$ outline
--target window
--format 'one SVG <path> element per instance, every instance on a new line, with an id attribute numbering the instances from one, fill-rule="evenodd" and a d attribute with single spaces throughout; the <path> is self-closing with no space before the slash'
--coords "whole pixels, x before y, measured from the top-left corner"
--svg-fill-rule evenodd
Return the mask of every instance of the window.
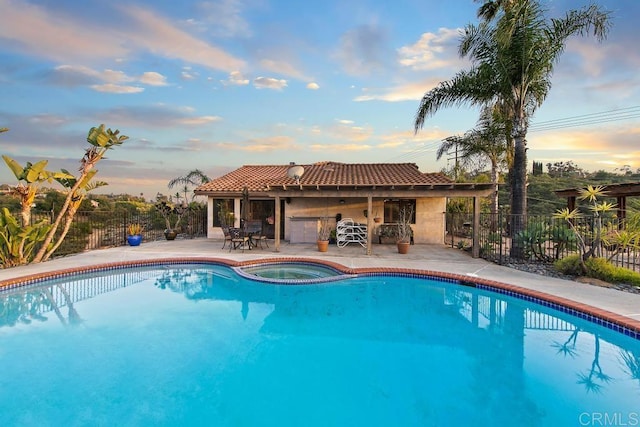
<path id="1" fill-rule="evenodd" d="M 214 212 L 213 213 L 213 227 L 219 227 L 224 224 L 229 225 L 233 225 L 234 201 L 233 199 L 215 199 L 213 205 Z"/>
<path id="2" fill-rule="evenodd" d="M 391 200 L 385 200 L 384 205 L 384 223 L 397 223 L 399 219 L 400 215 L 400 211 L 403 209 L 412 209 L 413 214 L 411 219 L 411 223 L 415 225 L 416 203 L 415 199 L 395 199 Z"/>

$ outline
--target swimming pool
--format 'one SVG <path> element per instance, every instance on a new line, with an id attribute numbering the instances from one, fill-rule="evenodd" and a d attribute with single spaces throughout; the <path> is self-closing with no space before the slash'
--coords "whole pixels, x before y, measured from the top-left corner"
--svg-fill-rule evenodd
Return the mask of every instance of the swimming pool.
<path id="1" fill-rule="evenodd" d="M 640 419 L 640 343 L 631 337 L 561 311 L 489 290 L 447 281 L 422 278 L 414 274 L 366 274 L 336 282 L 298 286 L 270 284 L 248 280 L 226 265 L 196 264 L 152 265 L 69 276 L 0 292 L 0 425 L 381 425 L 595 425 L 606 416 L 621 425 Z"/>

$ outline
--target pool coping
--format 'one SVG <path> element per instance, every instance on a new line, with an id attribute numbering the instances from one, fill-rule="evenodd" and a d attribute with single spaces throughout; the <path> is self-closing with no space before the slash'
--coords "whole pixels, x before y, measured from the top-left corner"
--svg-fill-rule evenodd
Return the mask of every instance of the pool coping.
<path id="1" fill-rule="evenodd" d="M 156 265 L 205 264 L 215 264 L 238 268 L 262 264 L 303 263 L 319 264 L 336 270 L 346 275 L 363 277 L 380 275 L 399 277 L 430 278 L 490 291 L 536 303 L 592 322 L 640 341 L 640 321 L 587 304 L 544 292 L 480 277 L 430 270 L 393 267 L 358 267 L 350 268 L 332 261 L 302 257 L 278 257 L 239 261 L 215 257 L 172 257 L 163 258 L 113 262 L 55 270 L 16 277 L 0 281 L 0 290 L 12 289 L 35 284 L 45 280 L 56 279 L 79 274 L 122 269 L 136 267 L 147 267 Z M 306 278 L 299 282 L 291 281 L 277 284 L 288 285 L 305 285 Z"/>

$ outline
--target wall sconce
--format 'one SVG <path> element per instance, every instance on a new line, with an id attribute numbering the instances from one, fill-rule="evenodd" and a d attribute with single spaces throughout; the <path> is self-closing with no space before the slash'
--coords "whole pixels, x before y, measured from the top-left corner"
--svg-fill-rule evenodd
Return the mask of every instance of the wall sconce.
<path id="1" fill-rule="evenodd" d="M 341 204 L 345 204 L 345 200 L 344 199 L 340 199 L 339 202 Z"/>

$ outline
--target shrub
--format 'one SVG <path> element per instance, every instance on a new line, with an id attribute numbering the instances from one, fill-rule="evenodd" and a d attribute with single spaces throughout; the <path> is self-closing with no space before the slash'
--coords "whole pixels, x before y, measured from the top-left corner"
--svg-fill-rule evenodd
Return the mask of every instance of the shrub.
<path id="1" fill-rule="evenodd" d="M 640 286 L 640 274 L 629 269 L 615 266 L 605 258 L 597 257 L 590 257 L 584 263 L 586 271 L 583 271 L 580 261 L 580 255 L 574 254 L 557 261 L 554 264 L 555 268 L 561 273 L 569 275 L 590 277 L 602 280 L 611 283 L 623 283 L 636 286 Z"/>
<path id="2" fill-rule="evenodd" d="M 585 274 L 582 267 L 579 254 L 573 254 L 561 259 L 554 262 L 555 268 L 560 272 L 564 274 L 578 276 Z"/>
<path id="3" fill-rule="evenodd" d="M 587 276 L 599 279 L 611 283 L 624 283 L 636 286 L 640 286 L 640 273 L 621 267 L 615 266 L 604 258 L 597 257 L 592 257 L 585 261 L 585 264 L 587 268 Z"/>

